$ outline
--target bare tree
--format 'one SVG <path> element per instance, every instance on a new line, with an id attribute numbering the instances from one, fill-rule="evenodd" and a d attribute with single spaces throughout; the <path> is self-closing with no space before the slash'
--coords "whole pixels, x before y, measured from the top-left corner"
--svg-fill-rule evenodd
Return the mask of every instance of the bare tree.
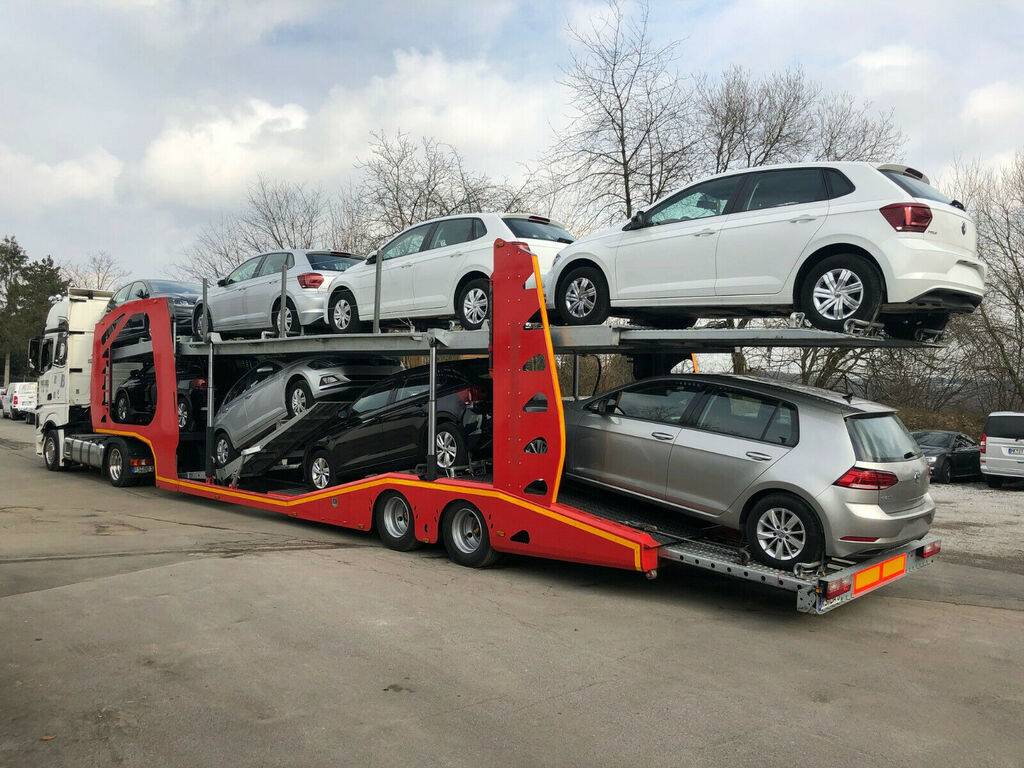
<path id="1" fill-rule="evenodd" d="M 249 191 L 246 207 L 238 219 L 238 232 L 244 245 L 253 253 L 276 248 L 311 248 L 324 246 L 322 241 L 328 225 L 329 209 L 327 198 L 320 188 L 309 188 L 302 184 L 270 180 L 261 176 Z"/>
<path id="2" fill-rule="evenodd" d="M 692 141 L 688 135 L 687 115 L 679 78 L 673 68 L 676 43 L 658 47 L 650 37 L 648 3 L 642 3 L 634 17 L 619 0 L 608 0 L 607 13 L 599 14 L 586 30 L 570 26 L 568 31 L 577 48 L 561 82 L 568 89 L 572 111 L 569 123 L 546 158 L 548 164 L 556 166 L 568 181 L 585 189 L 599 220 L 631 216 L 639 207 L 655 199 L 690 175 Z"/>
<path id="3" fill-rule="evenodd" d="M 113 290 L 121 285 L 129 273 L 114 256 L 104 250 L 91 252 L 82 262 L 68 262 L 60 265 L 60 269 L 63 277 L 71 286 L 97 290 Z"/>

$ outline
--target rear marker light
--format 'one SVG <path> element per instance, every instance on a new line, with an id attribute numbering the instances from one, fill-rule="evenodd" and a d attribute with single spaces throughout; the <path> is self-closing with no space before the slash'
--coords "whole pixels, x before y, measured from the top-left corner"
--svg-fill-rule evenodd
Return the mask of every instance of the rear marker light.
<path id="1" fill-rule="evenodd" d="M 318 288 L 323 284 L 324 280 L 323 274 L 312 272 L 310 273 L 303 273 L 297 276 L 297 280 L 301 288 Z"/>
<path id="2" fill-rule="evenodd" d="M 852 536 L 844 536 L 839 540 L 844 541 L 862 543 L 873 543 L 878 541 L 878 537 Z"/>
<path id="3" fill-rule="evenodd" d="M 827 600 L 832 600 L 848 593 L 852 587 L 852 577 L 845 577 L 827 583 L 825 596 Z"/>
<path id="4" fill-rule="evenodd" d="M 941 550 L 941 540 L 936 540 L 925 545 L 918 550 L 919 556 L 923 558 L 929 558 L 938 554 Z"/>
<path id="5" fill-rule="evenodd" d="M 899 481 L 898 477 L 893 473 L 877 470 L 853 467 L 835 481 L 834 485 L 857 490 L 883 490 L 896 485 Z"/>
<path id="6" fill-rule="evenodd" d="M 916 203 L 896 203 L 881 208 L 880 213 L 896 231 L 907 232 L 925 232 L 932 221 L 932 211 L 927 205 Z"/>

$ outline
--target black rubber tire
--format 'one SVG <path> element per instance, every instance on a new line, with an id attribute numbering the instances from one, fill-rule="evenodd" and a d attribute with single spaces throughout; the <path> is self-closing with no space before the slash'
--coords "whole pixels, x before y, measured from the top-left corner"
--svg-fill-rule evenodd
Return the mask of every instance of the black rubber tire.
<path id="1" fill-rule="evenodd" d="M 451 504 L 442 516 L 441 533 L 444 545 L 450 559 L 457 564 L 473 568 L 483 568 L 494 564 L 500 556 L 491 546 L 486 520 L 478 508 L 468 502 L 460 500 Z M 477 546 L 471 552 L 463 551 L 456 542 L 460 538 L 454 529 L 459 524 L 463 512 L 473 515 L 477 521 L 479 534 Z"/>
<path id="2" fill-rule="evenodd" d="M 332 457 L 326 449 L 320 448 L 312 451 L 307 458 L 305 465 L 305 479 L 310 486 L 317 490 L 322 490 L 338 484 L 337 475 Z M 323 487 L 317 486 L 313 480 L 312 473 L 313 462 L 318 458 L 322 458 L 326 459 L 328 468 L 328 482 Z"/>
<path id="3" fill-rule="evenodd" d="M 203 341 L 201 315 L 205 315 L 205 321 L 211 332 L 214 330 L 211 314 L 200 304 L 193 313 L 192 326 L 192 336 L 195 341 Z"/>
<path id="4" fill-rule="evenodd" d="M 482 290 L 487 297 L 487 308 L 485 319 L 490 319 L 492 315 L 491 310 L 491 300 L 490 281 L 485 278 L 474 278 L 461 287 L 455 299 L 455 314 L 464 330 L 477 330 L 481 328 L 484 320 L 474 323 L 467 319 L 464 309 L 464 301 L 467 294 L 472 290 L 477 289 Z"/>
<path id="5" fill-rule="evenodd" d="M 112 485 L 119 488 L 130 487 L 137 484 L 137 478 L 130 472 L 129 467 L 130 456 L 126 445 L 121 441 L 115 441 L 108 447 L 104 462 L 104 473 Z M 120 472 L 115 474 L 112 468 L 119 463 L 121 468 Z"/>
<path id="6" fill-rule="evenodd" d="M 746 519 L 744 530 L 745 539 L 752 556 L 760 562 L 771 567 L 783 570 L 792 570 L 796 564 L 818 562 L 824 558 L 824 539 L 820 523 L 815 514 L 804 501 L 788 493 L 772 493 L 759 500 L 751 509 Z M 801 552 L 793 558 L 786 560 L 776 558 L 766 552 L 758 542 L 756 528 L 761 516 L 774 508 L 783 508 L 793 513 L 800 519 L 806 533 L 804 546 Z"/>
<path id="7" fill-rule="evenodd" d="M 63 467 L 60 460 L 60 443 L 58 434 L 55 429 L 48 429 L 44 436 L 42 449 L 45 467 L 49 471 L 63 471 Z"/>
<path id="8" fill-rule="evenodd" d="M 579 267 L 571 268 L 560 278 L 556 292 L 556 311 L 563 325 L 597 325 L 605 322 L 610 314 L 610 300 L 607 282 L 603 274 L 597 269 L 591 266 L 584 265 Z M 580 278 L 589 279 L 596 289 L 595 303 L 590 312 L 580 317 L 576 316 L 569 312 L 566 302 L 566 296 L 572 282 Z"/>
<path id="9" fill-rule="evenodd" d="M 177 401 L 178 421 L 179 433 L 188 433 L 194 430 L 194 416 L 191 405 L 187 397 L 183 395 L 178 395 Z M 181 414 L 182 406 L 184 406 L 185 415 L 184 424 L 182 424 Z"/>
<path id="10" fill-rule="evenodd" d="M 302 335 L 302 328 L 296 308 L 290 299 L 286 303 L 286 310 L 292 319 L 292 325 L 291 330 L 286 333 L 279 327 L 280 319 L 280 311 L 279 307 L 272 311 L 271 320 L 271 329 L 276 333 L 282 336 L 291 337 Z"/>
<path id="11" fill-rule="evenodd" d="M 882 303 L 883 291 L 883 282 L 876 266 L 862 256 L 855 254 L 835 254 L 824 259 L 809 270 L 804 277 L 799 289 L 799 304 L 806 317 L 815 328 L 843 333 L 845 324 L 849 320 L 875 321 Z M 850 317 L 841 319 L 830 319 L 822 315 L 815 309 L 813 301 L 813 291 L 815 283 L 826 273 L 837 268 L 845 268 L 851 270 L 860 280 L 864 289 L 860 306 Z"/>
<path id="12" fill-rule="evenodd" d="M 113 420 L 117 423 L 131 423 L 131 406 L 129 396 L 123 391 L 117 393 L 115 398 L 112 416 Z"/>
<path id="13" fill-rule="evenodd" d="M 354 297 L 348 289 L 340 289 L 333 294 L 329 303 L 328 326 L 332 333 L 344 334 L 359 333 L 362 329 L 362 325 L 359 317 L 358 308 Z M 335 316 L 336 307 L 343 299 L 348 302 L 351 309 L 351 313 L 347 325 L 341 326 L 337 323 Z"/>
<path id="14" fill-rule="evenodd" d="M 390 549 L 398 551 L 411 551 L 420 547 L 422 543 L 416 537 L 414 512 L 411 504 L 405 496 L 396 491 L 385 491 L 378 496 L 374 506 L 374 525 L 383 544 Z M 391 531 L 385 521 L 386 507 L 391 500 L 399 500 L 405 505 L 409 520 L 407 527 L 401 535 L 396 535 L 396 532 Z"/>
<path id="15" fill-rule="evenodd" d="M 1004 478 L 997 476 L 986 475 L 985 478 L 987 486 L 992 489 L 1001 489 L 1003 485 Z"/>
<path id="16" fill-rule="evenodd" d="M 944 459 L 941 465 L 937 466 L 933 475 L 933 481 L 942 484 L 948 484 L 952 482 L 952 468 L 949 459 Z"/>
<path id="17" fill-rule="evenodd" d="M 931 331 L 944 331 L 951 317 L 950 312 L 924 312 L 922 313 L 906 314 L 887 316 L 882 316 L 882 322 L 887 335 L 893 338 L 905 340 L 915 340 L 918 329 L 925 329 Z"/>
<path id="18" fill-rule="evenodd" d="M 467 442 L 465 436 L 461 427 L 452 421 L 439 421 L 436 428 L 435 437 L 435 441 L 445 432 L 449 433 L 455 441 L 456 447 L 456 452 L 454 462 L 447 467 L 442 467 L 440 461 L 440 455 L 437 456 L 439 470 L 444 471 L 450 467 L 454 467 L 465 466 L 468 462 L 468 455 Z M 423 453 L 426 454 L 426 448 Z"/>
<path id="19" fill-rule="evenodd" d="M 224 467 L 237 457 L 237 452 L 229 437 L 225 432 L 221 431 L 215 434 L 214 439 L 214 464 L 218 467 Z M 222 440 L 226 442 L 226 460 L 221 462 L 218 456 L 218 442 Z"/>
<path id="20" fill-rule="evenodd" d="M 301 390 L 304 395 L 306 403 L 306 410 L 313 407 L 315 403 L 311 390 L 305 380 L 298 379 L 289 384 L 286 390 L 286 408 L 288 417 L 291 418 L 295 416 L 292 404 L 292 397 L 296 390 Z"/>

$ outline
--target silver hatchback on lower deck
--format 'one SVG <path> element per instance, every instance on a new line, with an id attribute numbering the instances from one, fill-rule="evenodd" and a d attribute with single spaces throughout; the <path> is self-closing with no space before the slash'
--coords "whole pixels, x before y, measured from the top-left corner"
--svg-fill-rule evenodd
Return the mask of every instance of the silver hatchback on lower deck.
<path id="1" fill-rule="evenodd" d="M 788 569 L 826 557 L 863 557 L 924 536 L 931 524 L 935 506 L 928 492 L 928 468 L 919 448 L 893 410 L 879 404 L 811 387 L 740 376 L 694 374 L 647 379 L 566 408 L 566 476 L 633 495 L 743 532 L 752 555 L 770 566 Z"/>

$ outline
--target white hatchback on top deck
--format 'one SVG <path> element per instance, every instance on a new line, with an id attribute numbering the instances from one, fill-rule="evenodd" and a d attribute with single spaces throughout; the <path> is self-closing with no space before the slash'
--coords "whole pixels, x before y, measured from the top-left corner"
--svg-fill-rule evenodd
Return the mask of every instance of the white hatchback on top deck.
<path id="1" fill-rule="evenodd" d="M 470 213 L 440 218 L 417 224 L 400 233 L 368 257 L 365 262 L 336 275 L 331 282 L 324 320 L 332 331 L 340 333 L 357 332 L 374 316 L 376 261 L 381 258 L 381 320 L 394 320 L 455 317 L 465 329 L 478 330 L 489 313 L 489 278 L 493 271 L 493 244 L 496 239 L 525 242 L 536 256 L 542 273 L 550 269 L 557 253 L 574 239 L 561 225 L 542 216 L 522 214 Z"/>
<path id="2" fill-rule="evenodd" d="M 847 162 L 779 165 L 733 171 L 697 182 L 654 203 L 627 223 L 588 236 L 563 249 L 544 282 L 548 302 L 565 324 L 597 324 L 610 315 L 633 317 L 661 327 L 687 327 L 698 317 L 758 316 L 802 311 L 814 327 L 841 332 L 849 320 L 882 321 L 890 335 L 912 339 L 919 329 L 942 330 L 952 312 L 971 312 L 982 302 L 986 270 L 976 251 L 976 227 L 961 205 L 935 189 L 923 174 L 905 166 Z"/>

